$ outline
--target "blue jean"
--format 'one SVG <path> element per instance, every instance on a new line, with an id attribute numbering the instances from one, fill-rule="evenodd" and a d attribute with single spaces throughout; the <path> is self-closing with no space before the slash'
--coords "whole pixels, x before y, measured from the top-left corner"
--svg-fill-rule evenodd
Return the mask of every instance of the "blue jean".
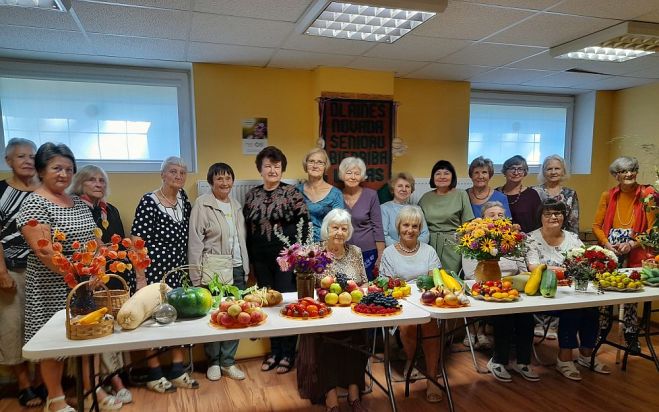
<path id="1" fill-rule="evenodd" d="M 585 308 L 559 311 L 558 339 L 559 347 L 562 349 L 586 348 L 591 349 L 595 347 L 599 325 L 599 310 L 596 308 Z M 579 337 L 577 342 L 577 333 Z"/>
<path id="2" fill-rule="evenodd" d="M 377 258 L 377 250 L 375 249 L 366 251 L 362 251 L 362 253 L 365 269 L 366 274 L 369 281 L 371 281 L 375 279 L 374 269 Z"/>
<path id="3" fill-rule="evenodd" d="M 235 364 L 235 356 L 239 344 L 239 340 L 228 340 L 230 341 L 216 342 L 211 342 L 204 344 L 204 348 L 208 361 L 208 365 L 211 366 L 218 365 L 224 367 L 228 367 Z M 233 267 L 233 284 L 240 289 L 245 289 L 245 273 L 243 267 Z"/>

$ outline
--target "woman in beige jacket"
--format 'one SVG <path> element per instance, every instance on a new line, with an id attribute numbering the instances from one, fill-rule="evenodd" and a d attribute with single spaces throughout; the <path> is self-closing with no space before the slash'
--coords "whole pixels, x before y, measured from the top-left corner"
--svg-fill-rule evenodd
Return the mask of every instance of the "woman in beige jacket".
<path id="1" fill-rule="evenodd" d="M 222 272 L 228 277 L 222 283 L 232 283 L 240 289 L 245 289 L 245 280 L 249 270 L 249 263 L 245 240 L 245 224 L 241 205 L 230 196 L 235 177 L 232 167 L 224 163 L 215 163 L 208 169 L 207 180 L 211 187 L 212 192 L 201 196 L 197 199 L 191 213 L 189 230 L 188 255 L 190 264 L 207 266 L 219 261 L 232 268 Z M 205 344 L 205 350 L 209 363 L 207 378 L 212 381 L 219 380 L 223 374 L 230 378 L 240 380 L 245 378 L 244 374 L 234 363 L 239 340 L 212 342 Z M 196 286 L 209 284 L 210 279 L 198 271 L 190 270 L 191 282 Z"/>

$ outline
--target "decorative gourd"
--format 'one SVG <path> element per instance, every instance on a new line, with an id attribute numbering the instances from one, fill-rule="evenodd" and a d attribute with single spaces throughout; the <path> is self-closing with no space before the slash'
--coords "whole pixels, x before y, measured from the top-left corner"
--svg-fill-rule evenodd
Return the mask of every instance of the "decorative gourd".
<path id="1" fill-rule="evenodd" d="M 532 271 L 529 279 L 525 286 L 524 290 L 527 295 L 531 296 L 537 294 L 539 290 L 540 285 L 542 278 L 542 273 L 546 268 L 546 264 L 540 264 Z"/>
<path id="2" fill-rule="evenodd" d="M 540 287 L 540 291 L 543 297 L 550 298 L 555 297 L 557 290 L 557 281 L 556 274 L 552 269 L 547 269 L 543 271 L 541 283 Z"/>
<path id="3" fill-rule="evenodd" d="M 117 315 L 117 323 L 124 329 L 130 330 L 136 328 L 145 320 L 151 317 L 155 309 L 161 302 L 160 283 L 154 283 L 140 289 L 122 305 Z M 167 285 L 168 291 L 170 289 Z"/>
<path id="4" fill-rule="evenodd" d="M 526 272 L 527 273 L 522 273 L 513 276 L 509 276 L 502 278 L 502 282 L 507 281 L 511 282 L 513 288 L 519 291 L 524 290 L 526 285 L 530 278 L 530 273 Z"/>
<path id="5" fill-rule="evenodd" d="M 176 310 L 179 318 L 187 318 L 205 316 L 212 306 L 213 300 L 211 293 L 206 289 L 202 287 L 187 287 L 183 287 L 175 288 L 167 294 L 167 302 L 173 306 Z"/>

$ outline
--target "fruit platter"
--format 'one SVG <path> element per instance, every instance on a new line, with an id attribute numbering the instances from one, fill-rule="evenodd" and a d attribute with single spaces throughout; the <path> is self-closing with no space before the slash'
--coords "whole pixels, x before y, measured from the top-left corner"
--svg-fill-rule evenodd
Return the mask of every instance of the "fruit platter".
<path id="1" fill-rule="evenodd" d="M 629 273 L 624 273 L 620 271 L 606 272 L 597 275 L 597 281 L 601 289 L 606 291 L 625 292 L 637 292 L 643 290 L 643 283 L 641 275 L 638 270 L 633 270 Z"/>
<path id="2" fill-rule="evenodd" d="M 212 327 L 228 329 L 243 328 L 261 325 L 267 320 L 267 314 L 262 311 L 260 304 L 243 300 L 227 300 L 222 301 L 219 308 L 211 312 L 210 323 Z"/>
<path id="3" fill-rule="evenodd" d="M 659 268 L 655 267 L 656 268 L 644 267 L 640 272 L 641 279 L 644 285 L 652 287 L 659 287 Z"/>
<path id="4" fill-rule="evenodd" d="M 332 314 L 332 309 L 325 304 L 308 297 L 297 300 L 296 302 L 287 304 L 281 309 L 280 313 L 283 317 L 296 320 L 308 320 L 325 318 Z"/>
<path id="5" fill-rule="evenodd" d="M 362 291 L 354 280 L 349 280 L 345 274 L 338 273 L 336 277 L 328 276 L 323 277 L 320 282 L 320 287 L 315 291 L 318 297 L 318 301 L 324 303 L 328 306 L 349 306 L 354 303 L 358 303 L 362 298 L 364 293 Z"/>
<path id="6" fill-rule="evenodd" d="M 403 279 L 399 277 L 379 276 L 368 284 L 368 293 L 381 292 L 386 296 L 390 295 L 397 299 L 405 298 L 411 294 L 411 286 Z"/>
<path id="7" fill-rule="evenodd" d="M 397 299 L 392 296 L 387 296 L 380 292 L 372 292 L 362 298 L 361 302 L 357 303 L 352 306 L 352 311 L 357 314 L 365 316 L 388 316 L 397 315 L 402 312 L 402 306 L 399 304 Z"/>
<path id="8" fill-rule="evenodd" d="M 479 281 L 473 284 L 471 288 L 471 295 L 474 299 L 487 301 L 490 302 L 512 302 L 520 299 L 519 292 L 518 290 L 512 287 L 512 283 L 508 281 L 498 281 L 491 280 L 487 281 Z"/>

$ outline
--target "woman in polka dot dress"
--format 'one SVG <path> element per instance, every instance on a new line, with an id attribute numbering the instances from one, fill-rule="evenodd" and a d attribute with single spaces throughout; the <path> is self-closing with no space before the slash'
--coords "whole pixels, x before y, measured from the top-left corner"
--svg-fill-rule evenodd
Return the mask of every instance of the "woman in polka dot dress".
<path id="1" fill-rule="evenodd" d="M 144 239 L 152 264 L 145 270 L 136 269 L 137 289 L 161 281 L 162 276 L 174 268 L 187 264 L 188 234 L 191 206 L 183 189 L 187 174 L 187 167 L 181 158 L 172 156 L 164 160 L 161 169 L 162 184 L 160 188 L 143 196 L 137 207 L 131 233 L 134 238 Z M 179 348 L 172 348 L 172 365 L 168 376 L 169 380 L 165 378 L 161 369 L 158 357 L 152 357 L 147 362 L 149 369 L 148 388 L 159 393 L 175 391 L 177 387 L 195 389 L 199 387 L 198 383 L 187 374 L 183 367 L 183 350 Z M 181 279 L 173 274 L 166 279 L 167 284 L 173 288 L 181 286 Z M 147 355 L 156 353 L 149 351 Z"/>

